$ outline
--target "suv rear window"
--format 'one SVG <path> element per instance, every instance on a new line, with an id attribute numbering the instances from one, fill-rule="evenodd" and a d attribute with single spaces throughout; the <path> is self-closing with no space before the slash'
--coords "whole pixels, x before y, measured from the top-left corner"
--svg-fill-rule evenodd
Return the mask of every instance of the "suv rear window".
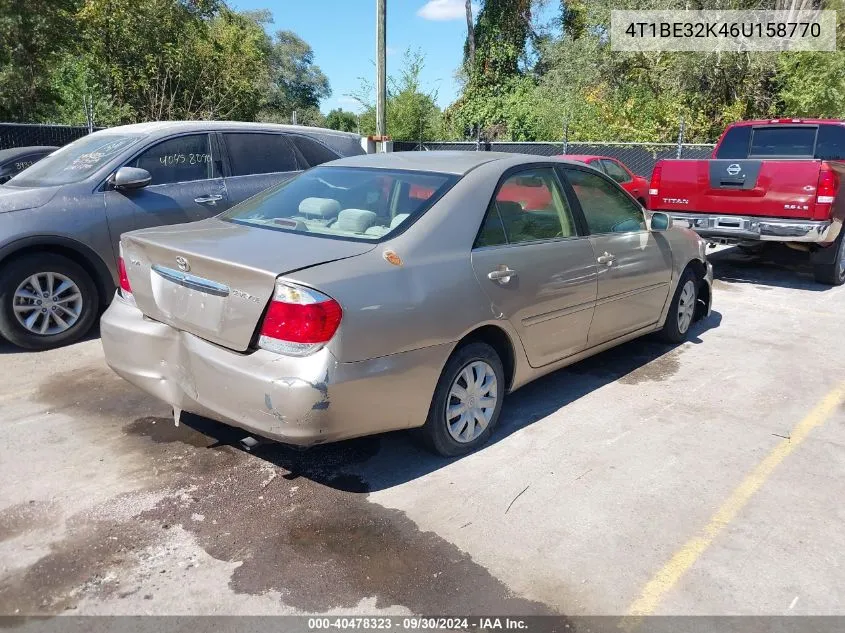
<path id="1" fill-rule="evenodd" d="M 276 230 L 355 240 L 376 241 L 389 236 L 423 213 L 458 180 L 457 176 L 431 172 L 343 167 L 318 167 L 304 172 L 241 203 L 218 217 L 227 221 Z"/>

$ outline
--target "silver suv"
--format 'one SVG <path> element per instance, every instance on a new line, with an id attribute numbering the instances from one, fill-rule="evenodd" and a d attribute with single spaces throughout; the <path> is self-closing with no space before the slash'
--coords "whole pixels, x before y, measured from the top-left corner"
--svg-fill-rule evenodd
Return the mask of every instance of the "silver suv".
<path id="1" fill-rule="evenodd" d="M 121 233 L 144 227 L 189 222 L 213 216 L 306 168 L 341 157 L 364 153 L 358 135 L 319 128 L 234 122 L 153 122 L 109 128 L 78 139 L 20 173 L 0 188 L 0 336 L 18 346 L 31 349 L 47 349 L 72 342 L 86 334 L 110 299 L 118 282 L 118 243 Z"/>

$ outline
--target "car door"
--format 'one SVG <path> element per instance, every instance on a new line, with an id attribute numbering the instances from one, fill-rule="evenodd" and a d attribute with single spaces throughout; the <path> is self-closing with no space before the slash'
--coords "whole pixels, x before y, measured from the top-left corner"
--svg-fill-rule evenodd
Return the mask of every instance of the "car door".
<path id="1" fill-rule="evenodd" d="M 605 158 L 600 161 L 603 167 L 603 171 L 612 179 L 635 198 L 640 198 L 644 199 L 647 193 L 645 190 L 628 170 L 615 160 Z"/>
<path id="2" fill-rule="evenodd" d="M 519 335 L 531 366 L 540 367 L 586 348 L 597 290 L 597 266 L 589 239 L 582 235 L 553 166 L 543 166 L 514 172 L 503 178 L 488 208 L 473 249 L 471 259 L 476 278 L 489 299 L 495 314 L 508 319 Z M 528 207 L 512 199 L 515 192 L 531 190 Z M 544 209 L 533 208 L 541 198 L 549 201 Z"/>
<path id="3" fill-rule="evenodd" d="M 298 162 L 293 148 L 286 134 L 279 133 L 247 132 L 224 132 L 221 136 L 227 150 L 228 160 L 226 179 L 226 186 L 232 204 L 236 204 L 272 186 L 292 177 L 302 168 Z"/>
<path id="4" fill-rule="evenodd" d="M 129 160 L 125 165 L 145 169 L 151 174 L 151 183 L 143 188 L 127 191 L 119 191 L 106 187 L 105 202 L 110 231 L 116 236 L 130 230 L 148 227 L 195 221 L 210 217 L 227 209 L 229 204 L 225 183 L 220 172 L 220 158 L 213 149 L 212 139 L 208 133 L 197 133 L 171 137 L 154 143 Z"/>
<path id="5" fill-rule="evenodd" d="M 595 311 L 589 333 L 588 343 L 591 347 L 656 323 L 659 319 L 668 296 L 671 278 L 672 260 L 671 250 L 664 236 L 647 230 L 643 212 L 639 205 L 607 178 L 584 169 L 566 166 L 560 168 L 567 182 L 567 189 L 573 206 L 579 209 L 585 219 L 598 271 L 598 289 Z"/>

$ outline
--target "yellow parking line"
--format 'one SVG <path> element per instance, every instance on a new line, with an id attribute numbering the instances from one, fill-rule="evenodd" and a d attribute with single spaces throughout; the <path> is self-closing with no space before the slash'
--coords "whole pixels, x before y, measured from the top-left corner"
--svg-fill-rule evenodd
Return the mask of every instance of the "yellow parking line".
<path id="1" fill-rule="evenodd" d="M 642 616 L 652 614 L 664 597 L 708 548 L 716 537 L 737 515 L 783 460 L 802 443 L 811 431 L 825 422 L 845 399 L 845 382 L 824 397 L 794 428 L 788 438 L 781 442 L 751 471 L 711 518 L 700 534 L 690 540 L 676 552 L 664 566 L 645 586 L 640 595 L 630 606 L 628 612 L 632 616 Z"/>

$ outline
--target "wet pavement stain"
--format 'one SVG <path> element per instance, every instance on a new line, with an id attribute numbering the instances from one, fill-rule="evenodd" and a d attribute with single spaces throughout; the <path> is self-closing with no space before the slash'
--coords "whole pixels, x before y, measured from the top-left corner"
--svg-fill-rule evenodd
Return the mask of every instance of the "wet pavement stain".
<path id="1" fill-rule="evenodd" d="M 301 477 L 291 481 L 281 477 L 268 477 L 267 464 L 242 463 L 221 477 L 204 478 L 194 493 L 195 503 L 185 504 L 168 498 L 138 517 L 149 522 L 173 521 L 194 534 L 203 550 L 219 560 L 242 563 L 233 573 L 229 587 L 240 593 L 260 595 L 270 591 L 280 591 L 284 603 L 308 612 L 356 606 L 363 598 L 375 597 L 379 608 L 400 604 L 415 613 L 510 614 L 554 614 L 546 605 L 513 596 L 502 583 L 467 555 L 434 533 L 420 531 L 402 512 L 369 503 L 364 496 L 327 487 Z M 201 524 L 190 520 L 196 513 L 205 516 Z"/>
<path id="2" fill-rule="evenodd" d="M 0 579 L 0 613 L 13 615 L 57 614 L 73 608 L 77 599 L 83 594 L 95 594 L 114 581 L 114 570 L 134 561 L 133 553 L 155 540 L 155 533 L 152 526 L 145 526 L 135 522 L 91 522 L 76 520 L 68 523 L 68 535 L 62 540 L 51 545 L 50 552 L 27 568 L 15 572 Z"/>
<path id="3" fill-rule="evenodd" d="M 168 416 L 170 410 L 104 369 L 95 367 L 84 375 L 65 375 L 47 382 L 38 393 L 39 399 L 75 415 L 101 416 L 122 425 L 125 452 L 143 456 L 154 475 L 142 492 L 166 492 L 152 509 L 139 509 L 132 517 L 93 523 L 89 517 L 73 517 L 87 523 L 53 546 L 53 551 L 26 570 L 3 580 L 0 589 L 0 612 L 57 613 L 72 606 L 83 595 L 108 596 L 117 591 L 109 583 L 147 547 L 164 542 L 171 526 L 181 525 L 209 555 L 222 561 L 240 562 L 228 584 L 237 593 L 260 595 L 276 590 L 285 604 L 310 612 L 357 606 L 363 599 L 375 597 L 378 607 L 401 605 L 415 613 L 508 614 L 554 614 L 547 606 L 515 596 L 483 567 L 435 533 L 421 531 L 404 513 L 370 503 L 364 494 L 370 487 L 362 474 L 364 465 L 380 453 L 382 437 L 365 438 L 301 451 L 276 444 L 262 446 L 255 455 L 234 448 L 245 432 L 186 413 L 178 428 Z M 115 498 L 110 503 L 115 510 L 121 502 Z M 184 495 L 168 491 L 189 490 Z"/>
<path id="4" fill-rule="evenodd" d="M 50 527 L 58 523 L 57 518 L 54 514 L 55 510 L 50 503 L 33 500 L 8 507 L 0 511 L 0 542 L 12 539 L 33 529 Z"/>
<path id="5" fill-rule="evenodd" d="M 70 371 L 58 373 L 47 378 L 38 388 L 35 399 L 51 406 L 57 411 L 70 410 L 74 413 L 111 419 L 131 419 L 143 415 L 162 415 L 171 411 L 168 406 L 125 381 L 101 363 L 97 363 Z"/>

